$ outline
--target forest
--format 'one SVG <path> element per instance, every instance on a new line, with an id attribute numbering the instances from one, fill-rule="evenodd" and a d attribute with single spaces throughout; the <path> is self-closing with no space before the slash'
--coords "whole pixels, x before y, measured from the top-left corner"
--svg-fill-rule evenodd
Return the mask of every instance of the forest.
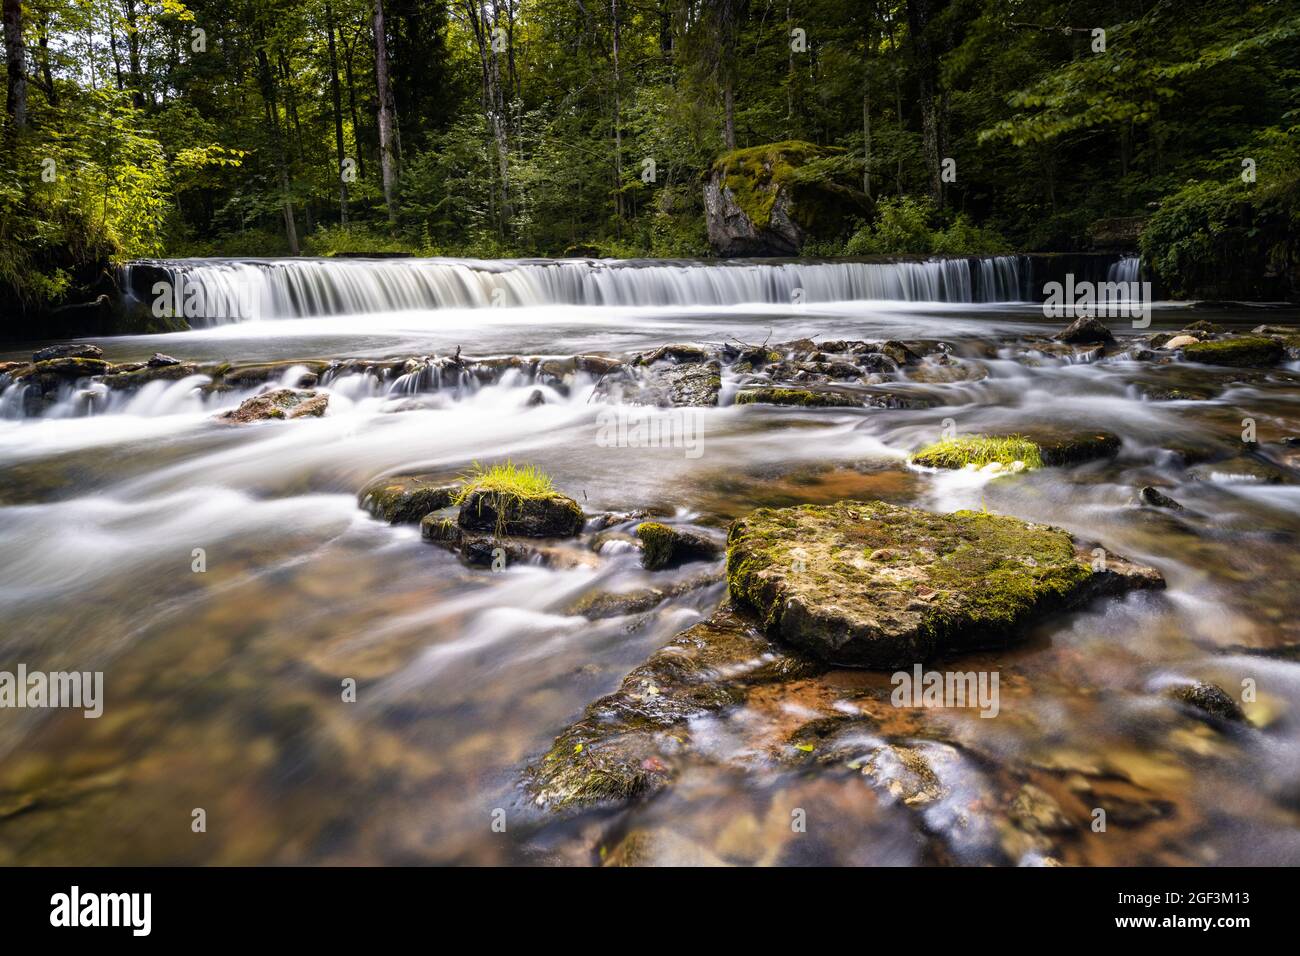
<path id="1" fill-rule="evenodd" d="M 476 257 L 710 257 L 702 183 L 732 151 L 770 146 L 821 147 L 799 175 L 850 184 L 855 200 L 812 232 L 801 254 L 821 257 L 1120 249 L 1137 252 L 1174 296 L 1291 298 L 1299 288 L 1300 146 L 1300 8 L 1286 0 L 594 0 L 3 0 L 7 87 L 0 211 L 0 297 L 10 318 L 94 292 L 106 265 L 147 257 L 375 254 Z"/>

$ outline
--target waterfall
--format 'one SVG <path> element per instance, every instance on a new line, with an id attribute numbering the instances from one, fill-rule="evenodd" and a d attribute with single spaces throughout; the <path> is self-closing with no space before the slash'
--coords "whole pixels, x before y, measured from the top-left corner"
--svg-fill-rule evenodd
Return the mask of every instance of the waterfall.
<path id="1" fill-rule="evenodd" d="M 1140 278 L 1140 257 L 1131 256 L 1121 258 L 1107 268 L 1107 282 L 1137 283 Z"/>
<path id="2" fill-rule="evenodd" d="M 123 286 L 147 305 L 162 295 L 171 306 L 168 313 L 183 315 L 196 328 L 249 320 L 500 306 L 719 306 L 877 300 L 952 303 L 1023 301 L 1027 267 L 1021 256 L 889 262 L 729 262 L 725 263 L 569 260 L 488 261 L 441 259 L 203 259 L 142 262 L 124 265 Z"/>

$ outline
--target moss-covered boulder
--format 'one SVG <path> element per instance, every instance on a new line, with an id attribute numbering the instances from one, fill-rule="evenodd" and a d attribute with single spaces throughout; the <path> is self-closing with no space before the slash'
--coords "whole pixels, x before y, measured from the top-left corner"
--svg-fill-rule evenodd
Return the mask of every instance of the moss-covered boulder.
<path id="1" fill-rule="evenodd" d="M 404 523 L 417 523 L 428 514 L 449 507 L 453 502 L 461 486 L 421 475 L 396 475 L 382 477 L 367 484 L 358 495 L 358 504 L 373 516 L 393 524 Z"/>
<path id="2" fill-rule="evenodd" d="M 1188 361 L 1204 364 L 1239 367 L 1265 367 L 1275 365 L 1283 358 L 1285 351 L 1281 342 L 1265 336 L 1242 336 L 1209 341 L 1203 341 L 1186 345 L 1182 351 L 1183 357 Z"/>
<path id="3" fill-rule="evenodd" d="M 658 522 L 644 522 L 636 528 L 636 534 L 642 544 L 642 566 L 648 570 L 659 570 L 698 560 L 710 560 L 721 554 L 722 548 L 702 535 L 689 531 L 670 527 Z"/>
<path id="4" fill-rule="evenodd" d="M 797 388 L 761 387 L 742 390 L 735 395 L 736 405 L 763 404 L 803 407 L 863 407 L 864 401 L 862 397 L 843 392 L 825 391 Z"/>
<path id="5" fill-rule="evenodd" d="M 976 647 L 1006 644 L 1049 614 L 1132 589 L 1164 587 L 1157 571 L 1109 555 L 1102 570 L 1094 569 L 1091 553 L 1077 546 L 1069 532 L 1007 516 L 966 511 L 943 516 L 877 501 L 843 501 L 832 505 L 760 510 L 735 523 L 730 530 L 727 567 L 732 600 L 755 610 L 768 632 L 833 664 L 890 668 Z"/>
<path id="6" fill-rule="evenodd" d="M 270 391 L 245 400 L 238 408 L 221 414 L 217 418 L 228 423 L 241 424 L 271 420 L 283 420 L 323 416 L 328 405 L 329 395 L 309 390 L 299 390 L 283 388 Z"/>
<path id="7" fill-rule="evenodd" d="M 717 254 L 724 256 L 797 256 L 809 236 L 832 236 L 841 230 L 849 217 L 867 215 L 871 203 L 858 187 L 858 177 L 845 151 L 800 141 L 788 141 L 729 151 L 716 159 L 708 173 L 704 193 L 708 237 Z"/>

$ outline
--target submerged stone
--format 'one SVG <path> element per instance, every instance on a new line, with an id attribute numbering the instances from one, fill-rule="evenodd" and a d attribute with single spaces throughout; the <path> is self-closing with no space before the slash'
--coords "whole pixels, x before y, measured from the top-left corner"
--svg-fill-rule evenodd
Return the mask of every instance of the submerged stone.
<path id="1" fill-rule="evenodd" d="M 1140 499 L 1145 505 L 1177 511 L 1185 510 L 1180 503 L 1151 486 L 1141 488 L 1139 494 Z"/>
<path id="2" fill-rule="evenodd" d="M 724 608 L 708 619 L 682 632 L 626 677 L 618 690 L 588 706 L 580 719 L 561 733 L 547 753 L 532 763 L 524 772 L 525 787 L 538 804 L 559 809 L 606 801 L 622 801 L 659 789 L 672 779 L 675 754 L 680 752 L 689 736 L 688 721 L 743 701 L 751 688 L 821 672 L 822 666 L 797 652 L 782 648 L 752 627 L 752 621 Z"/>
<path id="3" fill-rule="evenodd" d="M 1067 531 L 1006 516 L 965 511 L 943 516 L 880 502 L 841 501 L 833 505 L 760 510 L 733 524 L 729 537 L 728 576 L 732 599 L 756 611 L 768 632 L 833 664 L 892 668 L 947 653 L 1010 643 L 1032 624 L 1053 613 L 1136 588 L 1162 588 L 1164 583 L 1157 571 L 1111 555 L 1102 570 L 1094 569 L 1090 553 L 1077 545 Z"/>

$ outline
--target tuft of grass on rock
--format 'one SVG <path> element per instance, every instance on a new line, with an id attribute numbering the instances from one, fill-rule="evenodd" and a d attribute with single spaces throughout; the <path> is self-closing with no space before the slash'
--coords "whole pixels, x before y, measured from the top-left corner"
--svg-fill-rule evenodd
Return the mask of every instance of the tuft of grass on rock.
<path id="1" fill-rule="evenodd" d="M 512 461 L 485 468 L 475 461 L 471 469 L 462 479 L 462 484 L 452 501 L 453 505 L 462 505 L 474 492 L 493 493 L 503 499 L 548 498 L 558 493 L 550 477 L 533 465 L 515 466 Z"/>
<path id="2" fill-rule="evenodd" d="M 910 458 L 913 464 L 925 467 L 960 469 L 970 465 L 980 468 L 993 462 L 1011 469 L 1019 461 L 1025 469 L 1043 468 L 1042 452 L 1037 444 L 1022 436 L 986 436 L 974 435 L 947 439 L 923 448 Z"/>

